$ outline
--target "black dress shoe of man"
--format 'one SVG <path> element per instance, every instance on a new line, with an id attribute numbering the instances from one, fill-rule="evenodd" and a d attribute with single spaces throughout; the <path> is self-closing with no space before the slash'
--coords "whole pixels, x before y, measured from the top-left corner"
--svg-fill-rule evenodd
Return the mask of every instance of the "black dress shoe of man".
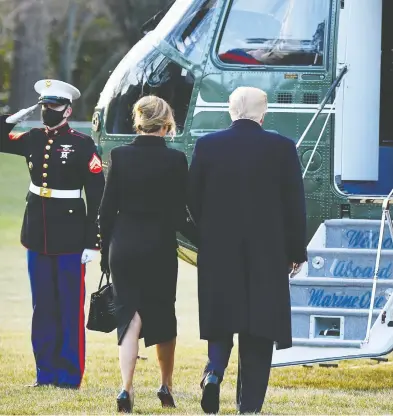
<path id="1" fill-rule="evenodd" d="M 208 372 L 205 376 L 202 382 L 202 390 L 203 390 L 201 402 L 201 406 L 203 411 L 207 414 L 214 414 L 218 413 L 219 409 L 220 389 L 220 385 L 221 379 L 213 372 Z"/>

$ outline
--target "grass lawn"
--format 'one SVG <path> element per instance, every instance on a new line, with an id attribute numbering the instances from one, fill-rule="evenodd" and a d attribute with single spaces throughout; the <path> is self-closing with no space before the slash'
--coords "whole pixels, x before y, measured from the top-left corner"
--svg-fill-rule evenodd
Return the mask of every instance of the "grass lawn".
<path id="1" fill-rule="evenodd" d="M 24 386 L 34 381 L 35 375 L 30 339 L 31 297 L 26 268 L 25 250 L 19 244 L 20 225 L 25 204 L 24 199 L 29 182 L 25 163 L 20 157 L 0 155 L 0 388 L 0 414 L 112 414 L 116 412 L 115 399 L 122 384 L 118 367 L 116 337 L 115 332 L 108 335 L 87 331 L 87 348 L 85 377 L 80 391 L 67 391 L 54 388 L 30 389 Z M 273 369 L 266 401 L 263 410 L 264 414 L 384 414 L 393 413 L 393 362 L 390 356 L 389 362 L 379 364 L 370 360 L 359 360 L 340 362 L 339 368 L 301 367 Z M 199 383 L 206 357 L 206 344 L 198 338 L 196 269 L 181 261 L 179 271 L 177 311 L 179 332 L 174 381 L 174 395 L 177 405 L 176 414 L 201 414 Z M 155 392 L 159 385 L 159 371 L 154 348 L 145 349 L 141 341 L 140 354 L 148 359 L 138 361 L 135 380 L 135 413 L 155 414 L 160 413 L 169 414 L 169 410 L 162 410 Z M 235 414 L 236 350 L 234 350 L 229 368 L 222 387 L 221 402 L 221 414 Z M 90 293 L 97 288 L 100 275 L 98 263 L 97 259 L 87 269 L 87 287 L 86 308 L 89 304 Z"/>

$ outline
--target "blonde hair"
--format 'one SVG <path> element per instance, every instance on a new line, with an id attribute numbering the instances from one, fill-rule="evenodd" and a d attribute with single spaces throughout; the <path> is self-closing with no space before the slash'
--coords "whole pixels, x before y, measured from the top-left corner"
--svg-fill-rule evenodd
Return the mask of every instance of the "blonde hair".
<path id="1" fill-rule="evenodd" d="M 152 95 L 151 95 L 140 98 L 135 104 L 133 108 L 134 127 L 137 133 L 154 133 L 159 131 L 163 127 L 168 127 L 168 134 L 172 136 L 176 134 L 176 126 L 172 109 L 166 101 L 159 97 Z"/>
<path id="2" fill-rule="evenodd" d="M 233 91 L 229 98 L 229 112 L 232 120 L 234 121 L 240 119 L 249 119 L 254 121 L 260 123 L 264 116 L 267 110 L 267 94 L 263 90 L 252 87 L 239 87 Z"/>

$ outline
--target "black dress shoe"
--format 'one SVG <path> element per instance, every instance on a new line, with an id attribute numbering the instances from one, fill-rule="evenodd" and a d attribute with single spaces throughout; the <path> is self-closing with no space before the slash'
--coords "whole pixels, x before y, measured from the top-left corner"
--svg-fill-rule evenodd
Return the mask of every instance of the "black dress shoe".
<path id="1" fill-rule="evenodd" d="M 214 372 L 210 372 L 206 374 L 206 375 L 201 384 L 202 384 L 203 394 L 202 392 L 201 406 L 203 411 L 207 414 L 214 414 L 218 413 L 219 409 L 220 384 L 220 379 Z"/>
<path id="2" fill-rule="evenodd" d="M 125 413 L 132 413 L 133 407 L 133 401 L 130 397 L 129 393 L 127 391 L 123 390 L 122 390 L 117 397 L 117 406 L 118 412 Z"/>
<path id="3" fill-rule="evenodd" d="M 26 387 L 47 387 L 51 385 L 50 383 L 45 384 L 41 383 L 40 383 L 36 381 L 35 383 L 27 385 Z"/>
<path id="4" fill-rule="evenodd" d="M 163 408 L 164 407 L 176 408 L 172 395 L 169 390 L 167 386 L 164 385 L 163 384 L 157 392 L 157 395 L 161 402 Z"/>

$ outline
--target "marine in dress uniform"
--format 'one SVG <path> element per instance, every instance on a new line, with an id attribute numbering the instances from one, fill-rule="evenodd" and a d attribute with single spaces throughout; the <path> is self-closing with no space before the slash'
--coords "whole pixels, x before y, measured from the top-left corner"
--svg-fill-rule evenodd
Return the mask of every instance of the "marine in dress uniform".
<path id="1" fill-rule="evenodd" d="M 32 345 L 36 363 L 37 377 L 34 386 L 53 384 L 60 387 L 78 388 L 82 380 L 85 362 L 85 336 L 84 313 L 85 291 L 85 265 L 100 251 L 100 237 L 96 219 L 105 181 L 101 161 L 92 138 L 71 128 L 68 123 L 72 101 L 80 97 L 80 92 L 72 85 L 55 80 L 40 80 L 35 85 L 35 89 L 40 95 L 38 102 L 41 106 L 42 118 L 46 128 L 35 128 L 23 133 L 11 132 L 16 123 L 31 113 L 37 105 L 20 111 L 12 116 L 0 116 L 0 152 L 24 156 L 31 177 L 21 233 L 21 242 L 27 249 L 28 271 L 31 285 L 33 309 L 32 326 Z M 86 204 L 82 196 L 82 188 L 85 192 Z"/>

